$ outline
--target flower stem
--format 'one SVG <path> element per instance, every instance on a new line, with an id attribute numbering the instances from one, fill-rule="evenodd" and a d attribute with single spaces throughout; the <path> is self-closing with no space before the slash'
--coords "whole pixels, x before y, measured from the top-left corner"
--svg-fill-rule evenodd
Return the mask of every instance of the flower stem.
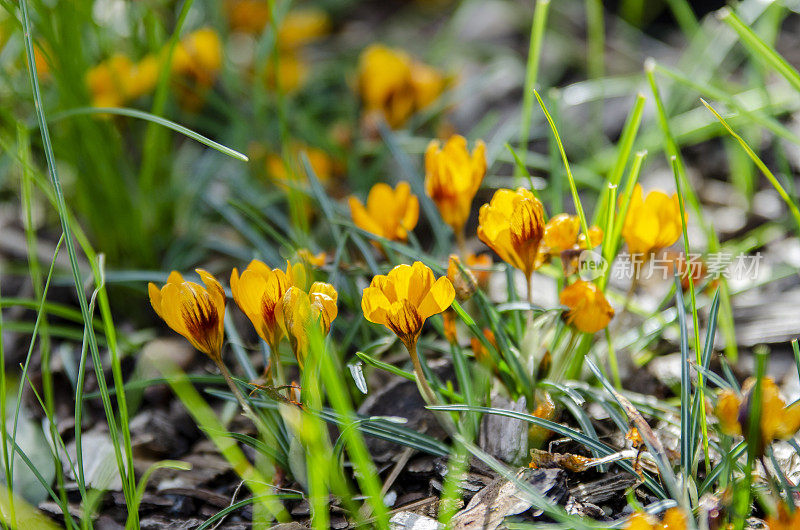
<path id="1" fill-rule="evenodd" d="M 531 273 L 530 275 L 528 275 L 526 279 L 527 295 L 527 300 L 530 305 L 534 304 L 533 303 L 533 278 Z M 531 308 L 531 312 L 532 314 L 532 310 Z"/>
<path id="2" fill-rule="evenodd" d="M 270 358 L 271 370 L 273 377 L 273 382 L 275 387 L 279 387 L 285 384 L 285 379 L 280 359 L 279 349 L 280 339 L 275 344 L 269 343 L 268 344 L 270 351 Z"/>
<path id="3" fill-rule="evenodd" d="M 638 286 L 638 281 L 641 268 L 644 262 L 637 259 L 633 258 L 633 265 L 634 269 L 632 278 L 631 279 L 631 283 L 624 300 L 623 307 L 621 314 L 627 313 L 634 294 Z"/>
<path id="4" fill-rule="evenodd" d="M 533 278 L 532 273 L 527 275 L 526 279 L 527 297 L 527 301 L 531 307 L 533 304 Z M 526 327 L 530 327 L 533 323 L 534 313 L 532 307 L 528 312 L 528 316 L 526 320 Z"/>
<path id="5" fill-rule="evenodd" d="M 215 362 L 216 363 L 226 381 L 234 396 L 242 407 L 244 413 L 256 426 L 260 431 L 263 427 L 261 421 L 249 405 L 238 387 L 234 381 L 230 372 L 222 361 L 220 360 Z"/>
<path id="6" fill-rule="evenodd" d="M 426 380 L 418 354 L 416 340 L 405 345 L 411 357 L 416 377 L 417 386 L 425 402 L 430 406 L 441 405 L 435 393 Z M 444 412 L 434 411 L 434 414 L 442 426 L 448 433 L 453 434 L 457 432 L 456 426 L 448 413 Z"/>

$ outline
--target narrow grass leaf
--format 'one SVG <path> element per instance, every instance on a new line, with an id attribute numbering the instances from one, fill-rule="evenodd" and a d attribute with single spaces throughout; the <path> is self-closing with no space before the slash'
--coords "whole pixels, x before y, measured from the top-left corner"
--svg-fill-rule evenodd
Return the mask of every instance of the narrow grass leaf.
<path id="1" fill-rule="evenodd" d="M 186 127 L 165 118 L 146 112 L 135 109 L 116 107 L 103 108 L 99 107 L 82 107 L 61 112 L 53 116 L 49 121 L 54 122 L 63 119 L 78 115 L 105 114 L 113 114 L 141 119 L 164 127 L 170 129 L 198 142 L 231 157 L 244 162 L 248 162 L 249 158 L 244 154 L 208 138 Z"/>
<path id="2" fill-rule="evenodd" d="M 798 234 L 800 234 L 800 210 L 792 199 L 772 172 L 741 136 L 735 132 L 725 119 L 709 104 L 705 100 L 701 100 L 704 106 L 714 114 L 714 115 L 733 138 L 736 139 L 741 146 L 756 165 L 773 186 L 786 204 L 793 216 L 795 221 Z"/>

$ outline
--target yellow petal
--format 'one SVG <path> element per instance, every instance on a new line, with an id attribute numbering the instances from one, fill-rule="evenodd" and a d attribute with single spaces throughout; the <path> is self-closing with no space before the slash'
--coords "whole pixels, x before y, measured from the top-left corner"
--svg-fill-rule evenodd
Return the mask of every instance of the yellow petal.
<path id="1" fill-rule="evenodd" d="M 424 320 L 433 315 L 440 313 L 449 307 L 453 302 L 455 295 L 455 290 L 450 280 L 445 277 L 439 277 L 435 282 L 423 299 L 417 310 L 421 319 Z"/>
<path id="2" fill-rule="evenodd" d="M 356 226 L 366 231 L 382 237 L 385 237 L 382 227 L 371 217 L 361 202 L 356 197 L 349 197 L 349 203 L 352 220 Z"/>
<path id="3" fill-rule="evenodd" d="M 162 298 L 160 289 L 158 289 L 156 285 L 151 282 L 148 285 L 148 292 L 150 301 L 152 306 L 156 313 L 160 318 L 164 319 L 161 307 Z"/>
<path id="4" fill-rule="evenodd" d="M 388 312 L 390 308 L 390 303 L 383 291 L 376 287 L 367 287 L 362 294 L 362 301 L 361 305 L 364 316 L 369 321 L 378 324 L 387 325 L 388 319 Z"/>
<path id="5" fill-rule="evenodd" d="M 329 332 L 331 324 L 338 314 L 337 299 L 338 301 L 338 293 L 332 285 L 324 282 L 316 282 L 309 288 L 309 297 L 313 305 L 317 306 L 321 312 L 323 326 L 325 333 Z"/>
<path id="6" fill-rule="evenodd" d="M 729 390 L 725 390 L 720 393 L 715 411 L 715 414 L 719 421 L 721 430 L 728 435 L 742 435 L 742 430 L 739 421 L 739 414 L 741 401 L 733 391 Z"/>

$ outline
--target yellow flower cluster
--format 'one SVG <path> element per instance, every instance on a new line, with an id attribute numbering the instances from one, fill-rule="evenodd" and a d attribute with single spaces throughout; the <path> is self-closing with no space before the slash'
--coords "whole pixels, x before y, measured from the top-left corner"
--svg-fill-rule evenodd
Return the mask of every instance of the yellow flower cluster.
<path id="1" fill-rule="evenodd" d="M 413 113 L 428 106 L 438 98 L 445 86 L 445 77 L 434 68 L 413 59 L 404 51 L 390 48 L 380 44 L 373 44 L 362 52 L 359 63 L 358 85 L 365 111 L 369 114 L 376 113 L 381 114 L 391 128 L 401 127 Z"/>
<path id="2" fill-rule="evenodd" d="M 260 260 L 253 260 L 241 274 L 233 268 L 230 284 L 234 300 L 253 325 L 257 333 L 271 348 L 275 370 L 279 370 L 277 352 L 282 338 L 286 336 L 301 368 L 308 352 L 310 326 L 318 326 L 323 335 L 327 334 L 337 314 L 337 292 L 332 285 L 316 281 L 306 290 L 306 275 L 304 265 L 287 263 L 286 271 L 270 268 Z M 151 304 L 158 315 L 175 331 L 187 338 L 192 345 L 221 365 L 224 332 L 225 294 L 219 282 L 207 272 L 197 269 L 205 286 L 186 281 L 176 270 L 171 273 L 166 284 L 160 289 L 151 282 L 148 287 Z"/>
<path id="3" fill-rule="evenodd" d="M 579 234 L 579 218 L 561 213 L 545 224 L 543 204 L 528 189 L 498 189 L 489 203 L 482 205 L 479 211 L 478 237 L 505 261 L 523 272 L 527 278 L 553 254 L 595 247 L 602 242 L 603 231 L 594 225 L 590 230 L 588 244 L 584 234 Z M 466 139 L 455 135 L 442 146 L 436 141 L 431 142 L 426 152 L 426 190 L 438 208 L 445 222 L 451 226 L 457 235 L 462 234 L 475 195 L 486 171 L 484 144 L 478 141 L 472 153 L 468 152 Z M 407 183 L 401 182 L 395 190 L 383 183 L 375 184 L 369 194 L 366 207 L 354 197 L 350 197 L 350 209 L 354 224 L 366 231 L 390 240 L 403 241 L 418 222 L 419 204 Z M 569 308 L 566 319 L 580 331 L 590 333 L 605 329 L 615 313 L 602 291 L 591 282 L 576 281 L 561 292 L 561 303 Z M 458 273 L 458 265 L 452 259 L 448 274 L 461 299 L 468 298 L 479 279 Z M 468 256 L 467 264 L 488 267 L 492 263 L 485 255 L 478 264 L 474 255 Z M 487 273 L 482 273 L 480 281 L 485 284 Z"/>
<path id="4" fill-rule="evenodd" d="M 91 96 L 93 107 L 118 107 L 154 91 L 165 55 L 164 51 L 157 54 L 149 54 L 136 63 L 125 55 L 117 54 L 102 62 L 87 72 L 86 84 Z M 222 64 L 222 50 L 219 36 L 211 28 L 203 28 L 189 34 L 176 45 L 171 65 L 171 73 L 192 80 L 198 88 L 206 89 L 214 83 Z"/>
<path id="5" fill-rule="evenodd" d="M 353 196 L 348 199 L 352 218 L 355 225 L 364 230 L 383 238 L 396 241 L 405 241 L 409 231 L 413 230 L 419 220 L 419 201 L 417 196 L 411 193 L 409 182 L 402 181 L 393 189 L 385 183 L 378 183 L 371 188 L 367 198 L 366 205 Z"/>

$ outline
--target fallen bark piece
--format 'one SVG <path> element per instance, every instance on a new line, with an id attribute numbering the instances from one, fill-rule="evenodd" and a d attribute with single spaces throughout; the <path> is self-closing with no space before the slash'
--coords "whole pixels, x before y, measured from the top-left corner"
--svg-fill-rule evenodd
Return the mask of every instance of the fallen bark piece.
<path id="1" fill-rule="evenodd" d="M 465 509 L 457 513 L 451 521 L 450 526 L 455 530 L 495 529 L 502 523 L 505 517 L 522 513 L 530 509 L 533 505 L 519 489 L 514 482 L 502 478 L 498 478 L 475 495 Z M 565 471 L 558 469 L 523 469 L 517 473 L 516 478 L 520 481 L 525 481 L 554 503 L 560 503 L 568 494 Z"/>
<path id="2" fill-rule="evenodd" d="M 513 465 L 522 465 L 527 453 L 529 424 L 521 420 L 498 415 L 488 414 L 482 417 L 479 441 L 479 446 L 493 457 Z M 522 413 L 527 412 L 526 401 L 524 396 L 513 402 L 498 394 L 493 394 L 491 400 L 494 407 Z"/>

